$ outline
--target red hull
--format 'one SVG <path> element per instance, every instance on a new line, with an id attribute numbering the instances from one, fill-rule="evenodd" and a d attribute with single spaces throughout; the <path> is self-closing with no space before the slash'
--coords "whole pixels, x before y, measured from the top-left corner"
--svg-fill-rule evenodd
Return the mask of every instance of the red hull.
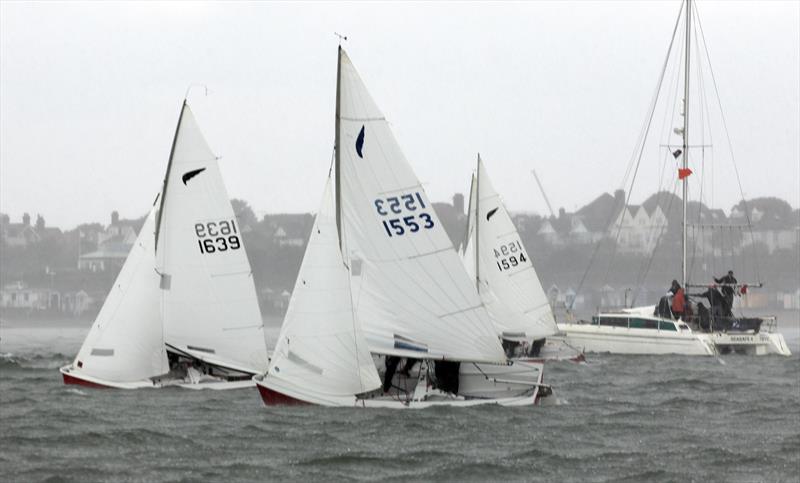
<path id="1" fill-rule="evenodd" d="M 88 381 L 62 372 L 63 380 L 64 384 L 69 385 L 78 385 L 86 387 L 104 389 L 111 389 L 111 387 L 93 382 Z"/>
<path id="2" fill-rule="evenodd" d="M 294 398 L 268 388 L 260 384 L 256 384 L 263 401 L 267 406 L 291 406 L 310 405 L 309 403 Z"/>

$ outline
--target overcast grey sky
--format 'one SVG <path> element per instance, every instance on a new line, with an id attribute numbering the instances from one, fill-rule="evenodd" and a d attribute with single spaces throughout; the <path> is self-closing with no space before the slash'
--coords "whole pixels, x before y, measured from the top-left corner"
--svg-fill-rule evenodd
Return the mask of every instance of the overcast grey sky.
<path id="1" fill-rule="evenodd" d="M 0 209 L 17 221 L 23 212 L 42 213 L 50 224 L 70 228 L 83 221 L 107 221 L 112 208 L 127 217 L 143 215 L 160 187 L 183 94 L 190 83 L 208 84 L 210 96 L 194 89 L 188 99 L 213 150 L 222 157 L 221 166 L 230 195 L 248 200 L 258 213 L 314 211 L 318 205 L 333 145 L 336 53 L 335 30 L 349 35 L 346 49 L 392 126 L 401 145 L 433 200 L 444 200 L 457 191 L 466 191 L 477 151 L 482 153 L 495 185 L 511 210 L 545 212 L 546 207 L 529 171 L 535 167 L 555 208 L 575 209 L 602 193 L 619 187 L 650 103 L 680 3 L 672 0 L 661 2 L 414 3 L 8 3 L 0 3 Z M 800 5 L 797 1 L 734 2 L 700 1 L 698 5 L 746 196 L 778 196 L 800 206 Z M 645 159 L 632 201 L 637 203 L 657 188 L 660 158 Z M 734 181 L 726 180 L 714 189 L 713 205 L 726 210 L 740 198 Z"/>

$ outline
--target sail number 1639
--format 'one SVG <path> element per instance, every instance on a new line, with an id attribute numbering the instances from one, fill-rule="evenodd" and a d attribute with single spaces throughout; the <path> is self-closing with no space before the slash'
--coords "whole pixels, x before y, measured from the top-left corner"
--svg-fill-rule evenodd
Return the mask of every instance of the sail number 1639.
<path id="1" fill-rule="evenodd" d="M 201 253 L 206 254 L 231 250 L 236 250 L 241 248 L 241 243 L 238 233 L 235 220 L 231 219 L 214 222 L 196 223 L 194 227 L 197 238 L 197 242 Z"/>

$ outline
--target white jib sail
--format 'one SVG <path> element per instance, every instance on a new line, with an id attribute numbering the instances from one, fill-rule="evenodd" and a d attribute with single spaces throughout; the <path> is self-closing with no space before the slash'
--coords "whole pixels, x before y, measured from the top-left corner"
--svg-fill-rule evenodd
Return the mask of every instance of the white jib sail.
<path id="1" fill-rule="evenodd" d="M 345 258 L 352 268 L 352 284 L 357 317 L 373 352 L 423 358 L 499 362 L 506 360 L 487 312 L 438 218 L 422 186 L 400 149 L 385 118 L 375 104 L 347 55 L 340 49 L 339 97 L 340 101 L 338 158 Z"/>
<path id="2" fill-rule="evenodd" d="M 152 377 L 164 374 L 169 370 L 166 355 L 159 306 L 158 276 L 155 270 L 154 236 L 155 222 L 155 208 L 148 216 L 108 296 L 73 363 L 73 370 L 95 378 L 113 382 L 128 382 L 145 381 Z"/>
<path id="3" fill-rule="evenodd" d="M 272 389 L 298 399 L 319 404 L 339 404 L 348 398 L 354 403 L 353 395 L 380 388 L 381 383 L 368 347 L 353 311 L 349 275 L 340 252 L 333 195 L 330 177 L 325 188 L 322 204 L 316 218 L 282 327 L 264 384 Z"/>
<path id="4" fill-rule="evenodd" d="M 478 237 L 478 268 L 480 295 L 491 315 L 497 331 L 504 338 L 512 340 L 543 338 L 558 332 L 551 307 L 527 252 L 509 215 L 487 174 L 483 163 L 479 160 L 478 179 L 472 185 L 469 207 L 469 231 L 467 243 L 463 251 L 464 263 L 474 281 L 476 262 L 475 248 L 476 232 Z M 479 211 L 476 216 L 476 196 L 480 196 L 477 205 Z"/>
<path id="5" fill-rule="evenodd" d="M 241 229 L 235 216 L 221 177 L 217 159 L 208 146 L 188 106 L 184 103 L 175 138 L 163 194 L 157 250 L 161 280 L 163 318 L 167 344 L 210 363 L 253 373 L 264 371 L 268 362 L 261 318 L 250 267 L 244 248 Z"/>

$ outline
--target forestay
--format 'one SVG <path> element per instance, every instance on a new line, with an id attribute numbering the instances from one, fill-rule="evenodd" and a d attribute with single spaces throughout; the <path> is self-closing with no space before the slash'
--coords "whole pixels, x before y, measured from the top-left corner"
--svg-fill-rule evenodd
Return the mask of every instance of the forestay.
<path id="1" fill-rule="evenodd" d="M 323 404 L 341 404 L 341 398 L 351 398 L 355 403 L 354 395 L 379 388 L 381 384 L 367 344 L 353 313 L 349 275 L 340 251 L 333 194 L 329 177 L 320 210 L 317 215 L 289 305 L 264 384 L 272 389 L 300 400 Z"/>
<path id="2" fill-rule="evenodd" d="M 262 324 L 250 267 L 243 244 L 241 229 L 235 216 L 220 174 L 217 159 L 206 143 L 188 106 L 184 103 L 175 138 L 162 196 L 157 253 L 163 304 L 163 318 L 167 344 L 210 363 L 253 373 L 263 370 L 268 364 Z"/>
<path id="3" fill-rule="evenodd" d="M 354 301 L 357 317 L 373 352 L 413 357 L 494 362 L 504 362 L 505 358 L 487 312 L 438 218 L 423 188 L 400 149 L 384 117 L 372 99 L 346 54 L 340 49 L 338 141 L 337 149 L 342 217 L 342 240 L 346 260 L 351 266 Z"/>
<path id="4" fill-rule="evenodd" d="M 148 216 L 118 276 L 82 346 L 73 364 L 73 369 L 95 378 L 115 382 L 130 382 L 145 381 L 152 377 L 166 373 L 169 369 L 167 361 L 159 309 L 158 276 L 154 270 L 155 260 L 154 246 L 155 208 Z"/>
<path id="5" fill-rule="evenodd" d="M 514 224 L 487 174 L 483 164 L 479 159 L 477 178 L 473 183 L 469 206 L 469 229 L 467 243 L 464 249 L 464 262 L 474 281 L 477 260 L 480 295 L 491 315 L 496 328 L 503 338 L 512 340 L 540 338 L 557 333 L 558 329 L 546 295 Z M 476 236 L 479 237 L 477 245 L 479 254 L 475 256 Z"/>

